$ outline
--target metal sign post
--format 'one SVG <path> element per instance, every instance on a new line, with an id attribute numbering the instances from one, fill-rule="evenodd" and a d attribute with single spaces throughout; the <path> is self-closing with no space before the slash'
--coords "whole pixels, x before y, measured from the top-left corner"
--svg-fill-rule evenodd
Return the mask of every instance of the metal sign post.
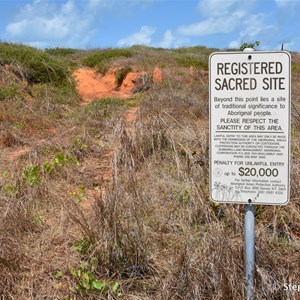
<path id="1" fill-rule="evenodd" d="M 244 257 L 245 279 L 245 296 L 246 300 L 254 300 L 254 291 L 255 287 L 254 283 L 255 263 L 255 205 L 251 204 L 251 200 L 249 198 L 248 202 L 250 203 L 244 205 L 244 245 L 245 243 L 244 252 Z M 246 48 L 243 52 L 251 52 L 255 50 L 251 48 Z"/>
<path id="2" fill-rule="evenodd" d="M 247 300 L 253 300 L 255 292 L 254 276 L 255 270 L 255 205 L 259 204 L 270 205 L 283 205 L 289 202 L 290 160 L 290 125 L 291 81 L 291 58 L 288 52 L 282 51 L 258 51 L 248 50 L 241 52 L 215 52 L 209 58 L 210 107 L 210 198 L 217 203 L 244 204 L 245 209 L 244 224 L 244 232 L 245 250 L 244 254 L 245 270 L 245 296 Z"/>
<path id="3" fill-rule="evenodd" d="M 254 283 L 255 261 L 255 205 L 251 204 L 245 204 L 244 229 L 244 235 L 245 247 L 244 251 L 245 271 L 245 296 L 247 300 L 251 300 L 254 299 Z"/>

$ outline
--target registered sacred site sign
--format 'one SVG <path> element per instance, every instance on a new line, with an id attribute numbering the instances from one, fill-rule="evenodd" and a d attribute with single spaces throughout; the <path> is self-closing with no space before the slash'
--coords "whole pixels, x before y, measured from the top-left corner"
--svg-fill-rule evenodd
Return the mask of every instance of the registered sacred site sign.
<path id="1" fill-rule="evenodd" d="M 237 203 L 270 204 L 274 205 L 285 204 L 289 201 L 290 161 L 289 157 L 290 151 L 290 114 L 291 80 L 291 59 L 289 53 L 284 51 L 272 52 L 215 52 L 210 57 L 210 178 L 210 195 L 212 200 L 221 203 Z"/>

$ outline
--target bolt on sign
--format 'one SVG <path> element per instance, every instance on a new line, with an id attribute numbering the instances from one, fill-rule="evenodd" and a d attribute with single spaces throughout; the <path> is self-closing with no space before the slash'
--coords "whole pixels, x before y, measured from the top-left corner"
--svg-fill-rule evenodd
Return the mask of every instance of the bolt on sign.
<path id="1" fill-rule="evenodd" d="M 212 200 L 221 203 L 246 203 L 275 205 L 286 204 L 289 200 L 290 162 L 290 120 L 291 86 L 291 57 L 287 51 L 262 52 L 217 52 L 212 54 L 209 59 L 210 69 L 209 74 L 210 84 L 210 196 Z"/>

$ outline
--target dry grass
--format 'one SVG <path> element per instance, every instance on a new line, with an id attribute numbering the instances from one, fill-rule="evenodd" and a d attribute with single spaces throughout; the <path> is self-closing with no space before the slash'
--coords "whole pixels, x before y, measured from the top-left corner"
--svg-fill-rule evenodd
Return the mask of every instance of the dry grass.
<path id="1" fill-rule="evenodd" d="M 193 77 L 188 75 L 188 69 L 169 65 L 164 68 L 165 81 L 154 85 L 143 96 L 135 123 L 130 126 L 121 118 L 129 104 L 115 100 L 97 101 L 86 107 L 80 107 L 78 97 L 69 89 L 65 90 L 46 85 L 33 85 L 28 92 L 0 101 L 1 117 L 0 211 L 2 216 L 0 223 L 1 244 L 0 255 L 0 296 L 6 299 L 92 299 L 143 299 L 150 300 L 243 299 L 243 246 L 243 207 L 238 205 L 215 205 L 208 198 L 208 81 L 206 72 L 197 70 Z M 290 203 L 284 207 L 257 206 L 256 251 L 256 299 L 297 299 L 299 294 L 273 289 L 274 284 L 297 283 L 300 274 L 299 261 L 300 236 L 299 195 L 300 177 L 299 110 L 299 77 L 293 77 L 293 114 L 291 194 Z M 4 160 L 7 154 L 19 149 L 26 146 L 29 150 L 10 161 Z M 146 59 L 146 49 L 136 49 L 142 58 Z M 102 178 L 107 171 L 113 175 L 111 181 Z M 152 50 L 156 59 L 161 50 Z M 174 56 L 169 58 L 170 65 Z"/>
<path id="2" fill-rule="evenodd" d="M 183 85 L 174 87 L 171 81 L 148 93 L 142 106 L 134 128 L 130 131 L 120 125 L 116 130 L 116 142 L 120 147 L 113 160 L 114 178 L 113 184 L 97 202 L 98 212 L 95 224 L 100 226 L 97 231 L 100 235 L 94 249 L 100 256 L 100 274 L 119 279 L 126 299 L 243 299 L 243 211 L 241 206 L 216 206 L 209 202 L 207 188 L 207 124 L 203 116 L 207 115 L 205 108 L 206 94 L 200 92 L 205 90 L 205 85 L 199 88 L 198 80 L 186 90 Z M 297 211 L 299 194 L 294 188 L 289 206 L 277 208 L 261 206 L 257 208 L 257 268 L 256 277 L 257 299 L 284 299 L 288 295 L 285 291 L 272 289 L 274 283 L 294 282 L 299 275 L 298 260 L 299 243 L 298 234 L 299 215 Z M 299 170 L 295 161 L 292 172 L 292 186 L 299 186 Z M 290 294 L 288 299 L 296 299 L 297 295 Z M 297 140 L 293 140 L 293 145 L 298 149 Z"/>

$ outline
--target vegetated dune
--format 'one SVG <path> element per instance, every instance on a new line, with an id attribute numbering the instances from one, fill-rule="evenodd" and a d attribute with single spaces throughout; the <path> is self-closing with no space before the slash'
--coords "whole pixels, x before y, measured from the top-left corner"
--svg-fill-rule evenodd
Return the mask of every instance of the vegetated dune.
<path id="1" fill-rule="evenodd" d="M 117 84 L 113 68 L 104 75 L 98 75 L 90 69 L 75 70 L 80 97 L 70 79 L 71 74 L 62 72 L 58 78 L 51 73 L 56 67 L 67 71 L 74 54 L 89 57 L 90 52 L 61 49 L 41 53 L 35 49 L 17 45 L 7 52 L 7 60 L 13 57 L 12 68 L 0 63 L 0 211 L 1 215 L 0 226 L 1 245 L 0 252 L 0 298 L 11 300 L 67 299 L 74 300 L 118 299 L 169 300 L 190 299 L 244 299 L 243 240 L 243 211 L 238 205 L 219 205 L 211 202 L 208 196 L 208 93 L 207 58 L 211 50 L 202 47 L 168 50 L 134 46 L 131 57 L 111 58 L 111 49 L 93 51 L 109 57 L 108 64 L 125 65 L 129 61 L 146 68 L 148 74 L 136 78 L 134 72 L 129 72 L 121 84 Z M 300 71 L 299 55 L 294 59 L 292 88 L 293 116 L 291 187 L 291 201 L 286 207 L 257 207 L 256 240 L 256 299 L 297 299 L 298 294 L 272 288 L 287 281 L 296 284 L 300 276 L 299 261 L 299 240 L 300 226 L 299 209 L 300 129 L 299 101 Z M 146 93 L 134 93 L 148 87 L 147 80 L 153 82 L 154 62 L 161 66 L 163 83 L 152 84 Z M 40 72 L 34 74 L 35 62 L 51 62 L 50 68 L 45 64 L 39 65 Z M 30 55 L 21 55 L 22 61 L 15 57 L 16 49 L 22 54 L 29 51 Z M 113 55 L 124 55 L 124 51 L 113 50 Z M 25 80 L 35 74 L 33 83 Z M 22 60 L 30 57 L 30 64 Z"/>

